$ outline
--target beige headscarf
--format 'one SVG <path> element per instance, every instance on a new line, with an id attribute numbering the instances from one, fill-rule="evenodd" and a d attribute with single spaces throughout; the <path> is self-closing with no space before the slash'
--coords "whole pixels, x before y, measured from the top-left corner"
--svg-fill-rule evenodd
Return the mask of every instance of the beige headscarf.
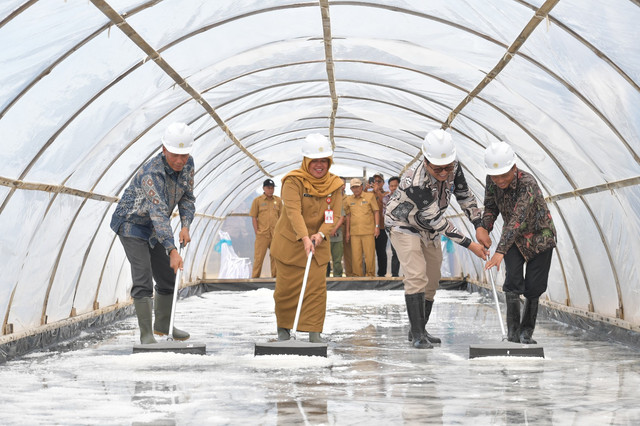
<path id="1" fill-rule="evenodd" d="M 292 171 L 283 177 L 282 182 L 284 183 L 285 180 L 290 177 L 297 177 L 303 182 L 303 186 L 310 195 L 320 197 L 324 197 L 341 188 L 343 184 L 342 178 L 328 172 L 321 178 L 315 178 L 309 171 L 309 167 L 312 159 L 303 156 L 303 161 L 300 168 Z M 332 157 L 327 157 L 329 160 L 329 169 L 332 164 Z"/>

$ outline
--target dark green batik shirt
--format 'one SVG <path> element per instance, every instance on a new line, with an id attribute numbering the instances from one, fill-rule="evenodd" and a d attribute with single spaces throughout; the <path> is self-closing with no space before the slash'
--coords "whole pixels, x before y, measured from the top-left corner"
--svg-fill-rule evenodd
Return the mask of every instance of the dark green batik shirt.
<path id="1" fill-rule="evenodd" d="M 490 176 L 486 177 L 484 208 L 482 220 L 482 226 L 490 232 L 498 215 L 502 214 L 504 223 L 501 237 L 497 247 L 496 252 L 504 254 L 515 244 L 527 262 L 538 254 L 556 246 L 556 231 L 551 215 L 538 184 L 532 175 L 516 168 L 516 174 L 510 185 L 506 189 L 502 190 L 492 181 Z"/>

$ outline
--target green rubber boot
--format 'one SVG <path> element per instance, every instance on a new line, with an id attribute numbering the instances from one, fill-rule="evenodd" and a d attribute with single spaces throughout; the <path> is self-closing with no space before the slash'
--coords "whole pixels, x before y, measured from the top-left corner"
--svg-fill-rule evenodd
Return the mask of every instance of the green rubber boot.
<path id="1" fill-rule="evenodd" d="M 290 330 L 285 328 L 279 327 L 277 328 L 278 340 L 279 341 L 285 341 L 290 340 L 291 336 L 290 335 Z"/>
<path id="2" fill-rule="evenodd" d="M 319 332 L 309 332 L 309 342 L 314 343 L 327 343 L 327 340 L 321 337 L 321 333 Z"/>
<path id="3" fill-rule="evenodd" d="M 145 297 L 143 298 L 133 299 L 134 306 L 140 331 L 140 340 L 141 344 L 148 344 L 157 343 L 152 332 L 152 321 L 153 299 L 149 297 Z"/>
<path id="4" fill-rule="evenodd" d="M 169 334 L 169 330 L 173 300 L 173 294 L 166 295 L 156 294 L 155 297 L 155 314 L 154 333 L 157 335 L 164 336 Z M 172 335 L 175 340 L 183 341 L 190 338 L 190 334 L 187 332 L 174 327 Z"/>

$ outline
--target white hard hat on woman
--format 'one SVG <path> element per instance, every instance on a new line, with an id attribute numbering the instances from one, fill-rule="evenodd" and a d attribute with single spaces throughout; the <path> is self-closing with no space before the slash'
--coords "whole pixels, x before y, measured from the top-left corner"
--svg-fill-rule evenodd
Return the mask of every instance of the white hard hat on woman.
<path id="1" fill-rule="evenodd" d="M 302 152 L 303 156 L 312 159 L 325 158 L 329 157 L 333 155 L 333 151 L 329 139 L 323 135 L 318 133 L 314 133 L 306 136 L 302 146 Z"/>

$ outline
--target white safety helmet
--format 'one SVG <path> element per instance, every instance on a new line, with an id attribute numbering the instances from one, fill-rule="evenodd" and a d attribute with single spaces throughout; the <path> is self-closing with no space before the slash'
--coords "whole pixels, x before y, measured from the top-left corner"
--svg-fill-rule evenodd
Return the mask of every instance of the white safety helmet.
<path id="1" fill-rule="evenodd" d="M 446 165 L 456 161 L 456 150 L 450 133 L 446 132 L 440 128 L 429 132 L 424 139 L 422 146 L 422 153 L 431 164 L 438 165 Z"/>
<path id="2" fill-rule="evenodd" d="M 500 175 L 508 172 L 512 168 L 516 161 L 516 155 L 510 145 L 504 142 L 495 142 L 486 148 L 484 156 L 485 168 L 487 175 Z"/>
<path id="3" fill-rule="evenodd" d="M 303 141 L 302 148 L 302 152 L 303 156 L 309 158 L 314 159 L 325 158 L 329 157 L 333 155 L 333 151 L 330 142 L 327 137 L 317 133 L 313 133 L 306 136 L 305 140 Z"/>
<path id="4" fill-rule="evenodd" d="M 179 122 L 174 122 L 168 126 L 162 138 L 163 145 L 170 153 L 177 154 L 189 154 L 193 146 L 194 140 L 192 129 L 187 124 Z"/>

